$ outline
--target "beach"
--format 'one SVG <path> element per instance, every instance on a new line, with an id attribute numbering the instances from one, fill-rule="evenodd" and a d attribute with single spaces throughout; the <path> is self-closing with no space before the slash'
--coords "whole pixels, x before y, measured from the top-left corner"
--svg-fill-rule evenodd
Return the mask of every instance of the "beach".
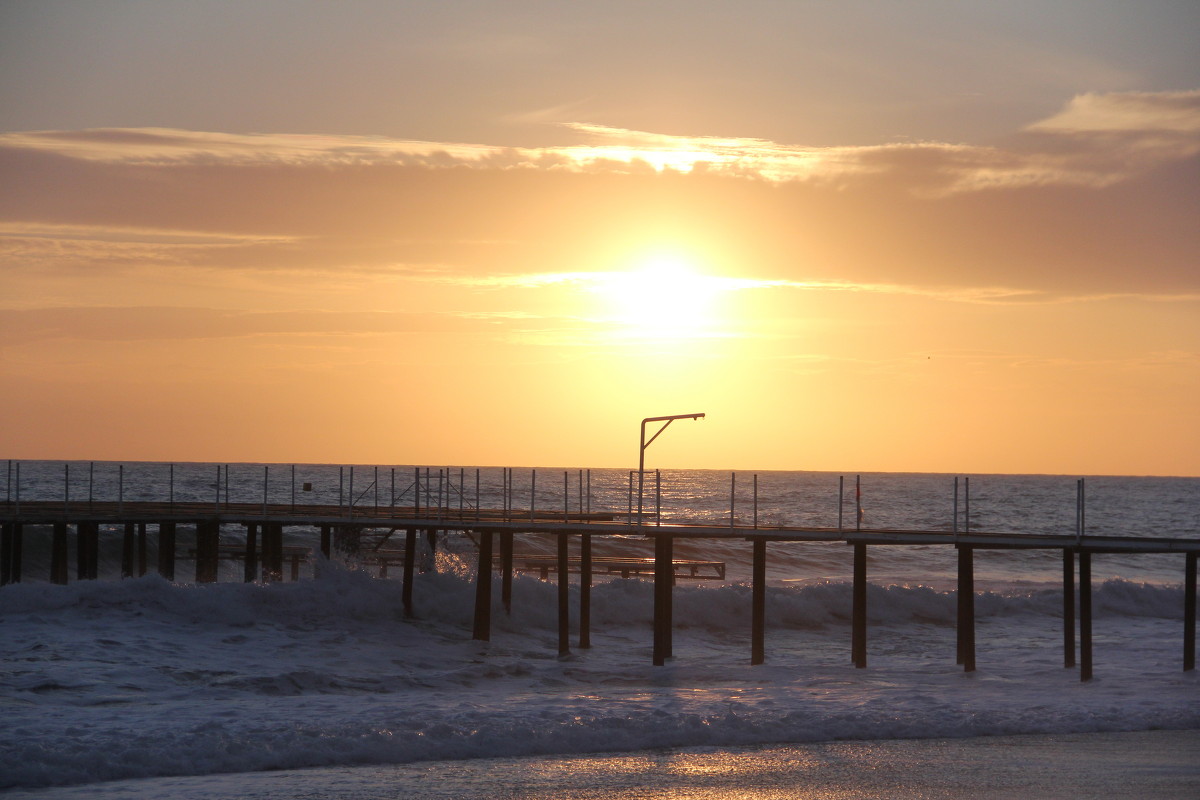
<path id="1" fill-rule="evenodd" d="M 683 797 L 716 800 L 836 800 L 889 798 L 1019 800 L 1079 800 L 1083 798 L 1133 797 L 1164 800 L 1196 796 L 1200 789 L 1200 730 L 902 740 L 829 742 L 736 749 L 694 748 L 594 755 L 422 762 L 403 765 L 340 767 L 120 781 L 86 786 L 10 792 L 10 798 L 101 798 L 119 800 L 240 798 L 266 800 L 333 798 L 337 800 L 397 800 L 410 797 L 437 800 L 652 800 Z"/>

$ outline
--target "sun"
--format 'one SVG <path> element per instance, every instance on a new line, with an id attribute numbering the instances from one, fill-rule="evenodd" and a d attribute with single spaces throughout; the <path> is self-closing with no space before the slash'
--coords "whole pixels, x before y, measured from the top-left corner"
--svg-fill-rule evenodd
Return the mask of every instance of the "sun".
<path id="1" fill-rule="evenodd" d="M 598 288 L 606 298 L 612 320 L 623 334 L 661 338 L 688 338 L 713 335 L 715 327 L 715 302 L 722 289 L 721 279 L 704 274 L 686 257 L 673 253 L 658 253 L 641 258 L 630 270 L 607 273 Z"/>

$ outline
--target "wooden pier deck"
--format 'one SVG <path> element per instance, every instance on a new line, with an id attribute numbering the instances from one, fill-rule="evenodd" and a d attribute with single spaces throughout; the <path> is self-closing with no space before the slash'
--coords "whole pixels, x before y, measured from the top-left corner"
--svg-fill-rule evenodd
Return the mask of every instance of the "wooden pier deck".
<path id="1" fill-rule="evenodd" d="M 119 528 L 123 536 L 122 575 L 145 573 L 148 526 L 158 529 L 158 573 L 174 581 L 177 526 L 196 526 L 196 545 L 190 553 L 197 583 L 216 581 L 218 560 L 236 557 L 244 561 L 244 580 L 266 580 L 281 580 L 285 555 L 298 556 L 282 544 L 284 527 L 307 527 L 320 529 L 320 550 L 328 557 L 333 535 L 353 536 L 371 528 L 404 533 L 404 550 L 379 551 L 373 555 L 385 573 L 389 565 L 404 568 L 404 609 L 411 615 L 417 534 L 423 531 L 464 531 L 476 538 L 479 557 L 473 637 L 490 639 L 493 564 L 500 563 L 503 602 L 510 608 L 512 572 L 525 569 L 558 576 L 559 653 L 570 652 L 568 578 L 579 574 L 579 647 L 590 647 L 590 587 L 595 576 L 616 570 L 623 574 L 654 577 L 654 663 L 660 665 L 672 656 L 672 585 L 685 569 L 694 580 L 720 562 L 691 562 L 673 558 L 674 542 L 691 539 L 745 540 L 752 549 L 751 664 L 765 659 L 765 576 L 768 544 L 788 542 L 842 543 L 853 549 L 851 659 L 858 668 L 867 665 L 866 548 L 882 546 L 946 546 L 958 553 L 957 659 L 966 671 L 975 670 L 974 552 L 998 549 L 1057 551 L 1063 558 L 1064 667 L 1076 667 L 1076 617 L 1081 680 L 1092 679 L 1091 567 L 1093 554 L 1178 554 L 1184 556 L 1184 670 L 1195 669 L 1196 567 L 1200 538 L 1024 534 L 1018 533 L 659 524 L 653 519 L 641 523 L 620 514 L 434 507 L 361 507 L 286 504 L 9 501 L 0 505 L 0 585 L 22 580 L 23 531 L 26 526 L 52 526 L 50 581 L 67 583 L 67 528 L 75 528 L 78 579 L 95 579 L 100 526 Z M 594 536 L 645 537 L 654 540 L 654 558 L 609 560 L 591 556 Z M 556 537 L 557 555 L 516 558 L 513 553 L 513 535 L 521 533 Z M 243 546 L 221 543 L 221 526 L 244 527 Z M 578 557 L 570 556 L 569 541 L 578 538 Z M 499 535 L 499 555 L 494 554 L 494 537 Z"/>

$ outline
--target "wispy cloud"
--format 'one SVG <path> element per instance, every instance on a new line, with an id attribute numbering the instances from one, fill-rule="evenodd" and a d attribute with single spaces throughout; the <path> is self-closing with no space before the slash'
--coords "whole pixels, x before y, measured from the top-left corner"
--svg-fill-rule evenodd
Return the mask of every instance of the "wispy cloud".
<path id="1" fill-rule="evenodd" d="M 50 153 L 92 161 L 148 165 L 183 164 L 399 165 L 450 168 L 527 169 L 616 172 L 672 170 L 756 178 L 772 182 L 808 181 L 835 182 L 899 173 L 914 179 L 914 189 L 924 192 L 956 192 L 1050 184 L 1104 186 L 1166 161 L 1194 156 L 1200 151 L 1200 92 L 1082 94 L 1072 99 L 1060 113 L 1029 125 L 1008 149 L 939 142 L 902 143 L 852 147 L 812 147 L 783 144 L 762 139 L 667 135 L 583 122 L 565 123 L 565 127 L 589 140 L 586 144 L 532 148 L 499 147 L 481 144 L 387 139 L 375 137 L 286 134 L 231 134 L 158 128 L 19 132 L 0 135 L 0 147 Z"/>
<path id="2" fill-rule="evenodd" d="M 768 281 L 723 289 L 792 285 L 794 289 L 924 295 L 975 303 L 1038 303 L 1120 296 L 1188 299 L 1198 291 L 1195 173 L 1200 147 L 1200 92 L 1079 95 L 1058 112 L 991 147 L 935 142 L 823 148 L 786 145 L 762 139 L 671 136 L 582 123 L 569 127 L 585 144 L 525 149 L 343 136 L 229 134 L 157 129 L 0 133 L 0 251 L 11 308 L 14 276 L 127 274 L 146 264 L 190 270 L 304 273 L 314 279 L 374 281 L 381 276 L 486 289 L 597 284 L 605 270 L 621 269 L 641 241 L 676 238 L 725 260 L 727 281 L 736 273 Z"/>

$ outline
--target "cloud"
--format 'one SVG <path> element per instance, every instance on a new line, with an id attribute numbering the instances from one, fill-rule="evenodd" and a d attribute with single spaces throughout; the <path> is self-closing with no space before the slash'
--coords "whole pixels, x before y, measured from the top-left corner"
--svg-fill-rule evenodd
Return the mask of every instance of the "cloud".
<path id="1" fill-rule="evenodd" d="M 281 270 L 344 276 L 387 273 L 485 288 L 617 269 L 641 240 L 686 240 L 739 266 L 735 274 L 757 280 L 937 293 L 975 302 L 1028 302 L 1044 298 L 1113 295 L 1194 296 L 1200 286 L 1195 264 L 1200 245 L 1200 92 L 1081 95 L 1051 116 L 992 146 L 932 142 L 853 147 L 803 147 L 750 138 L 678 137 L 577 122 L 569 127 L 585 144 L 526 149 L 343 136 L 235 134 L 156 129 L 28 132 L 0 134 L 0 264 L 9 276 L 41 270 L 87 276 L 149 264 L 224 270 Z"/>
<path id="2" fill-rule="evenodd" d="M 500 313 L 374 312 L 370 311 L 338 312 L 307 310 L 272 312 L 192 307 L 76 307 L 0 309 L 0 329 L 3 333 L 3 346 L 10 347 L 41 341 L 59 339 L 115 342 L 220 339 L 277 336 L 317 336 L 323 341 L 332 336 L 371 336 L 405 334 L 441 334 L 485 331 L 499 323 L 515 321 L 532 324 L 539 318 L 530 314 Z"/>
<path id="3" fill-rule="evenodd" d="M 1088 93 L 1074 97 L 1062 112 L 1030 126 L 1026 130 L 1069 134 L 1111 132 L 1128 132 L 1140 134 L 1174 133 L 1200 135 L 1200 89 L 1192 91 L 1151 93 L 1145 92 L 1113 93 L 1106 94 Z"/>
<path id="4" fill-rule="evenodd" d="M 189 131 L 161 128 L 0 133 L 0 147 L 53 154 L 90 161 L 134 165 L 238 165 L 409 166 L 488 169 L 556 169 L 587 172 L 697 171 L 778 182 L 799 181 L 838 182 L 896 172 L 917 178 L 915 187 L 922 191 L 955 192 L 1053 183 L 1102 187 L 1165 161 L 1191 157 L 1200 151 L 1200 91 L 1185 92 L 1084 94 L 1074 97 L 1060 113 L 1027 126 L 1009 149 L 938 142 L 905 143 L 850 147 L 811 147 L 782 144 L 763 139 L 667 135 L 582 122 L 564 123 L 564 127 L 585 137 L 587 144 L 533 148 L 502 147 L 479 144 L 386 139 L 380 137 L 289 134 L 239 134 Z"/>

